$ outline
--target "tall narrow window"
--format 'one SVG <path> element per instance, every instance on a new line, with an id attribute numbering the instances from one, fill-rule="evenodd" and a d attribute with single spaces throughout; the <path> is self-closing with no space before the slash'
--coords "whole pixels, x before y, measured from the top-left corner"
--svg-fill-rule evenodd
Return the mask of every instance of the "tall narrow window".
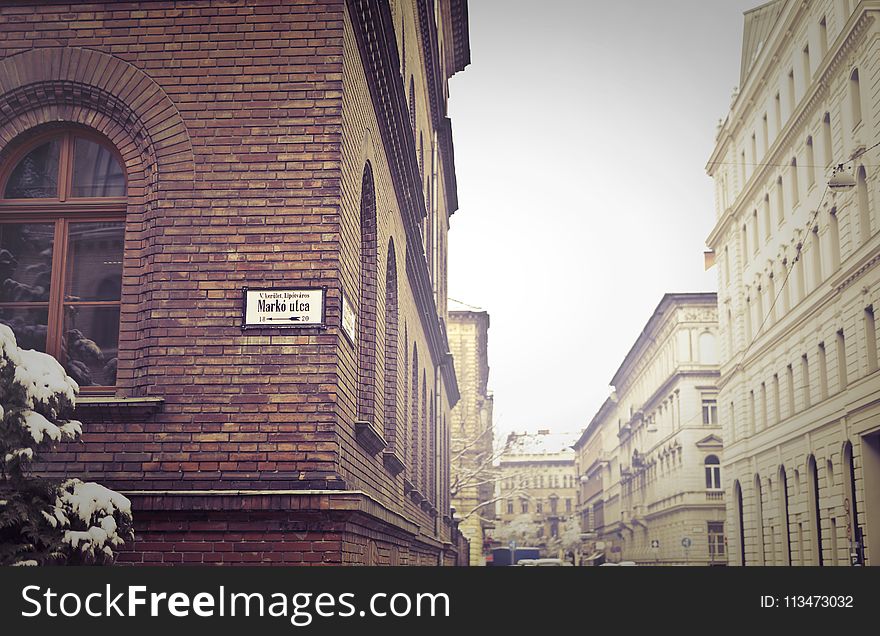
<path id="1" fill-rule="evenodd" d="M 760 475 L 755 475 L 755 520 L 756 536 L 758 547 L 759 565 L 765 565 L 766 561 L 764 529 L 762 489 Z"/>
<path id="2" fill-rule="evenodd" d="M 809 360 L 807 354 L 803 354 L 801 359 L 802 381 L 803 400 L 804 408 L 809 408 L 811 405 L 810 379 Z"/>
<path id="3" fill-rule="evenodd" d="M 384 379 L 384 431 L 389 451 L 398 451 L 402 449 L 402 441 L 398 433 L 399 428 L 397 422 L 398 417 L 397 408 L 398 378 L 398 337 L 397 269 L 396 258 L 393 240 L 389 240 L 387 251 L 385 285 L 385 312 Z"/>
<path id="4" fill-rule="evenodd" d="M 868 373 L 872 373 L 878 369 L 877 335 L 874 310 L 873 305 L 865 308 L 864 317 L 867 363 L 867 367 Z"/>
<path id="5" fill-rule="evenodd" d="M 862 533 L 859 524 L 858 502 L 856 486 L 856 469 L 854 459 L 852 443 L 848 441 L 844 444 L 843 455 L 843 483 L 844 509 L 847 514 L 847 524 L 852 530 L 852 540 L 861 540 Z"/>
<path id="6" fill-rule="evenodd" d="M 789 504 L 789 497 L 787 485 L 787 477 L 784 465 L 779 468 L 779 517 L 782 528 L 782 539 L 783 565 L 791 566 L 791 544 L 790 527 Z"/>
<path id="7" fill-rule="evenodd" d="M 765 111 L 762 118 L 762 132 L 763 152 L 766 154 L 769 148 L 769 135 L 768 116 Z"/>
<path id="8" fill-rule="evenodd" d="M 741 175 L 741 187 L 745 188 L 746 178 L 746 158 L 744 149 L 741 153 L 741 159 L 740 163 L 741 171 L 740 169 Z"/>
<path id="9" fill-rule="evenodd" d="M 807 470 L 809 485 L 809 506 L 810 510 L 812 543 L 812 562 L 820 566 L 824 565 L 823 558 L 823 552 L 821 522 L 821 514 L 819 494 L 819 483 L 817 467 L 815 458 L 812 454 L 808 457 L 807 466 Z"/>
<path id="10" fill-rule="evenodd" d="M 0 323 L 10 326 L 21 349 L 33 349 L 53 355 L 85 392 L 110 390 L 116 383 L 126 202 L 126 178 L 120 157 L 104 138 L 80 129 L 36 137 L 10 155 L 10 161 L 0 172 L 0 254 L 5 255 L 0 293 Z"/>
<path id="11" fill-rule="evenodd" d="M 415 96 L 414 77 L 411 75 L 409 87 L 409 116 L 411 128 L 413 135 L 413 139 L 415 139 L 416 129 L 416 105 Z"/>
<path id="12" fill-rule="evenodd" d="M 819 22 L 819 31 L 820 55 L 823 59 L 828 49 L 828 42 L 827 23 L 826 16 L 823 15 Z"/>
<path id="13" fill-rule="evenodd" d="M 769 193 L 764 196 L 763 210 L 764 222 L 764 230 L 765 236 L 769 239 L 772 233 L 771 207 Z"/>
<path id="14" fill-rule="evenodd" d="M 818 226 L 815 226 L 810 233 L 810 238 L 811 266 L 812 288 L 816 289 L 820 284 L 823 279 L 821 256 L 821 248 L 818 230 Z"/>
<path id="15" fill-rule="evenodd" d="M 867 184 L 866 179 L 866 171 L 864 166 L 860 166 L 857 172 L 857 199 L 861 240 L 861 244 L 866 243 L 871 236 L 870 219 L 870 215 Z"/>
<path id="16" fill-rule="evenodd" d="M 792 304 L 791 297 L 793 293 L 792 290 L 792 284 L 784 284 L 789 275 L 789 265 L 787 257 L 782 259 L 782 279 L 783 283 L 781 283 L 781 296 L 783 304 L 783 314 L 787 314 L 790 309 Z"/>
<path id="17" fill-rule="evenodd" d="M 724 522 L 707 522 L 707 535 L 710 563 L 714 562 L 717 559 L 723 559 L 725 554 Z"/>
<path id="18" fill-rule="evenodd" d="M 740 557 L 741 561 L 740 565 L 747 566 L 746 558 L 745 529 L 743 499 L 742 489 L 738 480 L 734 482 L 734 496 L 736 503 L 736 519 L 739 532 L 739 537 Z"/>
<path id="19" fill-rule="evenodd" d="M 702 403 L 702 408 L 703 424 L 707 426 L 715 426 L 718 424 L 717 409 L 717 403 L 715 399 L 703 398 Z"/>
<path id="20" fill-rule="evenodd" d="M 767 398 L 766 383 L 762 382 L 760 386 L 761 406 L 761 425 L 763 429 L 766 429 L 768 425 L 768 405 Z"/>
<path id="21" fill-rule="evenodd" d="M 745 300 L 745 346 L 748 347 L 752 339 L 752 308 L 750 298 L 748 295 Z"/>
<path id="22" fill-rule="evenodd" d="M 419 365 L 417 344 L 413 343 L 413 350 L 411 380 L 411 395 L 410 434 L 411 460 L 411 481 L 414 487 L 418 487 L 421 471 L 421 446 L 419 420 L 419 398 L 418 377 Z"/>
<path id="23" fill-rule="evenodd" d="M 753 132 L 751 136 L 751 153 L 752 163 L 757 165 L 758 159 L 757 148 L 756 133 Z M 752 166 L 752 172 L 755 168 L 755 165 Z"/>
<path id="24" fill-rule="evenodd" d="M 827 358 L 825 344 L 826 343 L 822 342 L 818 345 L 818 355 L 820 400 L 825 400 L 828 396 L 827 367 Z"/>
<path id="25" fill-rule="evenodd" d="M 358 337 L 358 418 L 373 425 L 379 425 L 375 422 L 376 386 L 376 317 L 377 295 L 377 241 L 376 202 L 372 166 L 367 161 L 362 174 L 362 184 L 360 202 L 360 221 L 361 229 L 360 256 L 360 288 L 357 327 Z"/>
<path id="26" fill-rule="evenodd" d="M 776 127 L 775 134 L 779 135 L 782 125 L 782 118 L 781 99 L 778 91 L 775 95 L 774 99 L 775 121 Z"/>
<path id="27" fill-rule="evenodd" d="M 836 349 L 838 376 L 838 390 L 842 390 L 845 389 L 848 383 L 847 376 L 847 368 L 846 351 L 844 330 L 842 329 L 837 332 L 836 343 Z"/>
<path id="28" fill-rule="evenodd" d="M 774 422 L 781 422 L 781 406 L 780 383 L 778 374 L 773 374 L 773 389 L 774 411 Z"/>
<path id="29" fill-rule="evenodd" d="M 421 473 L 421 491 L 424 497 L 429 497 L 429 478 L 430 464 L 428 456 L 428 452 L 430 441 L 428 438 L 428 402 L 426 373 L 423 369 L 422 376 L 421 411 L 419 423 L 421 442 L 421 450 L 422 456 L 420 462 L 422 468 Z"/>
<path id="30" fill-rule="evenodd" d="M 826 168 L 833 162 L 833 146 L 831 126 L 830 113 L 825 112 L 822 122 L 822 134 L 823 154 L 824 164 Z"/>
<path id="31" fill-rule="evenodd" d="M 749 435 L 754 435 L 756 431 L 756 407 L 755 394 L 753 390 L 749 392 L 749 406 L 750 414 L 749 431 Z"/>
<path id="32" fill-rule="evenodd" d="M 802 55 L 802 67 L 804 83 L 803 84 L 805 90 L 809 86 L 812 75 L 811 70 L 811 65 L 809 45 L 807 45 L 803 48 Z"/>
<path id="33" fill-rule="evenodd" d="M 789 364 L 786 368 L 786 381 L 787 389 L 788 411 L 788 415 L 790 416 L 796 413 L 794 381 L 793 370 L 793 365 Z"/>
<path id="34" fill-rule="evenodd" d="M 829 251 L 831 258 L 831 271 L 836 272 L 840 265 L 840 241 L 839 222 L 837 208 L 833 207 L 829 214 L 829 234 L 828 232 Z"/>
<path id="35" fill-rule="evenodd" d="M 777 223 L 781 225 L 784 222 L 785 214 L 784 193 L 783 188 L 782 178 L 780 175 L 777 179 L 776 188 Z"/>
<path id="36" fill-rule="evenodd" d="M 753 210 L 752 221 L 752 248 L 757 255 L 760 247 L 759 226 L 757 210 Z"/>
<path id="37" fill-rule="evenodd" d="M 730 276 L 730 258 L 729 247 L 725 246 L 724 255 L 723 268 L 725 284 L 729 285 L 731 283 Z"/>
<path id="38" fill-rule="evenodd" d="M 788 88 L 789 114 L 791 116 L 794 112 L 796 104 L 795 89 L 795 84 L 794 71 L 795 70 L 791 69 L 788 74 L 787 84 Z"/>
<path id="39" fill-rule="evenodd" d="M 849 94 L 851 109 L 852 124 L 853 128 L 857 127 L 862 121 L 861 95 L 859 77 L 859 71 L 857 67 L 851 72 L 849 84 Z"/>
<path id="40" fill-rule="evenodd" d="M 743 264 L 747 264 L 749 259 L 748 242 L 748 233 L 747 226 L 744 224 L 742 227 L 742 231 L 741 238 L 742 242 Z"/>
<path id="41" fill-rule="evenodd" d="M 809 189 L 815 184 L 815 180 L 816 171 L 814 147 L 812 136 L 808 136 L 806 142 L 806 163 L 805 168 L 807 176 L 807 185 Z"/>
<path id="42" fill-rule="evenodd" d="M 803 247 L 802 245 L 798 245 L 798 254 L 794 264 L 795 285 L 798 301 L 802 301 L 806 296 L 806 280 L 805 272 L 806 268 L 804 262 L 805 258 Z"/>
<path id="43" fill-rule="evenodd" d="M 799 191 L 798 168 L 797 160 L 794 156 L 790 162 L 790 185 L 791 203 L 793 208 L 797 206 L 799 202 Z"/>
<path id="44" fill-rule="evenodd" d="M 768 302 L 770 306 L 769 319 L 771 324 L 776 321 L 776 302 L 775 304 L 776 295 L 775 276 L 773 271 L 774 267 L 773 263 L 770 264 L 770 272 L 768 276 Z"/>

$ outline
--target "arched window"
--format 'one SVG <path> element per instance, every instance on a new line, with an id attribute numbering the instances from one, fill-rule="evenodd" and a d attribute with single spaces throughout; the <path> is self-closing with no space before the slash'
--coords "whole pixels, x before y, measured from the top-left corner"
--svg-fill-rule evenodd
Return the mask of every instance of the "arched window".
<path id="1" fill-rule="evenodd" d="M 756 538 L 758 545 L 757 553 L 759 557 L 759 564 L 764 565 L 766 561 L 764 531 L 762 487 L 761 480 L 759 475 L 755 475 L 755 518 Z"/>
<path id="2" fill-rule="evenodd" d="M 734 482 L 734 497 L 736 504 L 735 510 L 737 525 L 739 532 L 739 542 L 741 562 L 740 565 L 746 566 L 746 552 L 744 526 L 744 518 L 743 495 L 741 486 L 738 480 Z"/>
<path id="3" fill-rule="evenodd" d="M 416 107 L 415 98 L 414 77 L 410 76 L 409 93 L 409 113 L 410 123 L 414 138 L 415 138 L 416 128 Z"/>
<path id="4" fill-rule="evenodd" d="M 429 467 L 428 452 L 427 427 L 428 403 L 426 375 L 424 369 L 422 372 L 422 385 L 421 410 L 419 424 L 421 440 L 421 450 L 422 454 L 421 463 L 421 488 L 423 496 L 428 496 L 429 479 L 428 478 Z"/>
<path id="5" fill-rule="evenodd" d="M 857 172 L 857 203 L 858 207 L 861 242 L 863 244 L 867 242 L 871 235 L 869 203 L 868 198 L 868 191 L 866 179 L 866 171 L 864 166 L 860 166 Z"/>
<path id="6" fill-rule="evenodd" d="M 374 425 L 379 425 L 375 422 L 376 386 L 376 309 L 377 287 L 377 238 L 376 205 L 373 172 L 371 165 L 368 161 L 363 170 L 360 203 L 361 244 L 360 246 L 360 300 L 358 310 L 358 418 Z"/>
<path id="7" fill-rule="evenodd" d="M 777 208 L 777 222 L 781 225 L 785 217 L 784 200 L 784 194 L 782 180 L 781 176 L 777 178 L 776 188 L 777 194 L 776 200 Z"/>
<path id="8" fill-rule="evenodd" d="M 819 483 L 817 467 L 815 458 L 812 454 L 808 457 L 807 464 L 807 471 L 809 483 L 809 491 L 808 493 L 811 524 L 812 542 L 812 554 L 813 562 L 819 566 L 823 566 L 823 552 L 821 522 L 821 514 L 819 494 Z"/>
<path id="9" fill-rule="evenodd" d="M 808 188 L 812 187 L 815 183 L 816 166 L 815 165 L 815 157 L 813 140 L 812 136 L 808 136 L 806 142 L 806 168 L 808 180 L 807 183 Z"/>
<path id="10" fill-rule="evenodd" d="M 793 207 L 797 206 L 799 202 L 799 191 L 798 168 L 797 159 L 793 157 L 790 163 L 790 177 L 791 203 Z"/>
<path id="11" fill-rule="evenodd" d="M 862 121 L 861 95 L 860 91 L 859 72 L 858 68 L 852 70 L 850 77 L 849 86 L 849 94 L 851 105 L 852 124 L 853 128 L 857 127 Z"/>
<path id="12" fill-rule="evenodd" d="M 829 214 L 829 243 L 831 258 L 831 272 L 836 271 L 840 265 L 840 244 L 839 221 L 837 208 L 833 207 Z"/>
<path id="13" fill-rule="evenodd" d="M 705 458 L 704 462 L 706 483 L 706 488 L 710 490 L 721 490 L 720 466 L 720 462 L 718 457 L 714 455 L 710 455 Z"/>
<path id="14" fill-rule="evenodd" d="M 699 355 L 700 362 L 703 364 L 716 364 L 718 360 L 716 341 L 714 334 L 708 332 L 704 332 L 700 334 L 698 341 Z"/>
<path id="15" fill-rule="evenodd" d="M 833 146 L 830 115 L 827 111 L 824 115 L 822 122 L 822 131 L 823 153 L 824 164 L 826 167 L 832 163 L 833 157 Z"/>
<path id="16" fill-rule="evenodd" d="M 821 249 L 818 226 L 815 226 L 810 234 L 810 245 L 813 285 L 813 289 L 817 288 L 823 279 L 821 257 Z"/>
<path id="17" fill-rule="evenodd" d="M 790 528 L 789 505 L 789 500 L 786 471 L 784 466 L 780 466 L 779 471 L 779 522 L 782 527 L 782 545 L 783 565 L 791 566 L 791 545 Z"/>
<path id="18" fill-rule="evenodd" d="M 416 488 L 418 484 L 420 472 L 420 461 L 419 414 L 418 369 L 419 371 L 418 352 L 417 346 L 414 342 L 413 349 L 411 380 L 411 404 L 412 408 L 410 418 L 410 434 L 411 462 L 410 466 L 411 474 L 411 481 Z"/>
<path id="19" fill-rule="evenodd" d="M 393 240 L 389 240 L 386 261 L 385 292 L 385 317 L 384 376 L 385 380 L 384 387 L 385 392 L 384 411 L 384 432 L 390 451 L 397 451 L 401 449 L 401 441 L 398 437 L 397 413 L 398 381 L 398 322 L 397 271 L 396 258 Z"/>
<path id="20" fill-rule="evenodd" d="M 847 525 L 852 528 L 852 538 L 856 541 L 861 541 L 862 532 L 859 523 L 858 503 L 856 485 L 856 473 L 854 460 L 853 447 L 851 442 L 847 441 L 844 446 L 843 451 L 843 478 L 842 482 L 843 488 L 844 502 L 843 506 L 847 517 Z"/>
<path id="21" fill-rule="evenodd" d="M 83 129 L 78 128 L 36 136 L 12 152 L 0 173 L 0 322 L 12 328 L 20 347 L 46 352 L 59 360 L 70 376 L 82 387 L 113 387 L 116 382 L 126 199 L 126 176 L 120 156 L 106 139 Z"/>

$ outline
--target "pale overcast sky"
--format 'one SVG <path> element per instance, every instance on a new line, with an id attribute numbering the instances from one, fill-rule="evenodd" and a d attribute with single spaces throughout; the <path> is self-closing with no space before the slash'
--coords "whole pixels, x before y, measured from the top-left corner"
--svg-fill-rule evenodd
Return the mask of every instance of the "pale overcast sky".
<path id="1" fill-rule="evenodd" d="M 588 0 L 469 0 L 471 66 L 450 81 L 450 114 L 453 124 L 460 209 L 452 218 L 449 261 L 451 297 L 487 310 L 492 318 L 489 334 L 490 389 L 495 393 L 495 426 L 501 430 L 575 430 L 584 428 L 610 391 L 607 384 L 665 292 L 716 291 L 716 270 L 703 271 L 702 251 L 714 221 L 713 185 L 704 168 L 713 148 L 717 121 L 727 115 L 733 88 L 738 84 L 743 12 L 761 4 L 761 0 L 647 0 L 595 2 Z"/>

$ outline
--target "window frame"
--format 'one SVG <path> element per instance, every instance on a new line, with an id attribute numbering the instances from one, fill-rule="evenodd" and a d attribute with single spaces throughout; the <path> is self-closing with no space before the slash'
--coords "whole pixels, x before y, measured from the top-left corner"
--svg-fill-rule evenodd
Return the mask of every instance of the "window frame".
<path id="1" fill-rule="evenodd" d="M 66 361 L 63 355 L 64 325 L 64 311 L 67 306 L 110 307 L 122 307 L 122 297 L 117 301 L 66 301 L 65 287 L 70 274 L 69 241 L 69 226 L 74 223 L 125 223 L 128 198 L 129 180 L 124 161 L 117 148 L 105 136 L 81 127 L 65 126 L 37 134 L 21 143 L 3 159 L 0 169 L 0 224 L 53 224 L 52 255 L 48 301 L 1 302 L 2 307 L 21 309 L 47 309 L 47 330 L 45 352 L 64 365 Z M 99 145 L 111 153 L 122 169 L 126 195 L 117 197 L 72 197 L 76 139 L 84 139 Z M 60 142 L 58 165 L 57 195 L 52 198 L 4 198 L 9 179 L 21 160 L 37 147 L 56 139 Z M 118 387 L 114 385 L 91 385 L 79 387 L 82 394 L 113 394 Z M 120 273 L 120 283 L 123 278 L 124 261 Z"/>

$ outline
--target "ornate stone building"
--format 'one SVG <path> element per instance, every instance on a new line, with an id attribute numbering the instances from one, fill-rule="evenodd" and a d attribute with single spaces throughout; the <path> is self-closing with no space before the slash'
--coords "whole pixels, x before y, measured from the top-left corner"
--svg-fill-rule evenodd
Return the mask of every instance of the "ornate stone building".
<path id="1" fill-rule="evenodd" d="M 445 333 L 447 232 L 457 201 L 451 126 L 447 113 L 448 79 L 469 64 L 467 7 L 465 0 L 333 0 L 309 2 L 199 0 L 126 3 L 0 2 L 0 268 L 0 320 L 12 327 L 21 343 L 55 355 L 83 386 L 78 412 L 86 427 L 81 445 L 62 447 L 43 468 L 48 473 L 94 477 L 131 498 L 138 539 L 123 558 L 130 563 L 452 564 L 466 559 L 449 503 L 449 413 L 460 396 Z M 269 294 L 307 289 L 310 317 L 290 316 L 287 329 L 246 322 L 245 287 Z M 262 312 L 281 311 L 281 301 L 257 306 Z"/>
<path id="2" fill-rule="evenodd" d="M 520 547 L 540 547 L 545 556 L 557 557 L 562 552 L 577 549 L 580 528 L 576 515 L 576 495 L 574 453 L 571 446 L 577 438 L 577 433 L 553 433 L 543 428 L 536 433 L 510 433 L 500 454 L 500 471 L 496 485 L 496 520 L 492 535 L 495 542 L 506 548 L 512 540 Z"/>
<path id="3" fill-rule="evenodd" d="M 776 0 L 745 13 L 740 88 L 720 129 L 707 169 L 716 183 L 716 224 L 706 244 L 714 251 L 718 270 L 721 358 L 719 409 L 726 447 L 722 472 L 728 504 L 727 520 L 731 562 L 742 565 L 845 565 L 852 562 L 877 563 L 880 512 L 880 375 L 878 371 L 876 310 L 880 309 L 880 189 L 880 101 L 876 79 L 880 71 L 880 3 L 875 1 L 819 0 L 808 3 Z"/>
<path id="4" fill-rule="evenodd" d="M 717 414 L 717 314 L 715 293 L 666 294 L 610 382 L 614 389 L 575 444 L 579 488 L 578 501 L 585 561 L 592 563 L 629 561 L 649 565 L 725 565 L 724 494 L 721 485 L 722 436 Z"/>
<path id="5" fill-rule="evenodd" d="M 490 320 L 488 312 L 462 308 L 449 311 L 448 333 L 450 348 L 455 363 L 461 398 L 452 411 L 450 419 L 451 449 L 451 485 L 452 505 L 460 522 L 460 530 L 470 543 L 470 565 L 485 565 L 484 544 L 486 539 L 485 530 L 493 525 L 494 507 L 493 500 L 498 473 L 493 450 L 494 432 L 492 416 L 493 398 L 487 388 L 489 372 L 487 343 Z"/>

